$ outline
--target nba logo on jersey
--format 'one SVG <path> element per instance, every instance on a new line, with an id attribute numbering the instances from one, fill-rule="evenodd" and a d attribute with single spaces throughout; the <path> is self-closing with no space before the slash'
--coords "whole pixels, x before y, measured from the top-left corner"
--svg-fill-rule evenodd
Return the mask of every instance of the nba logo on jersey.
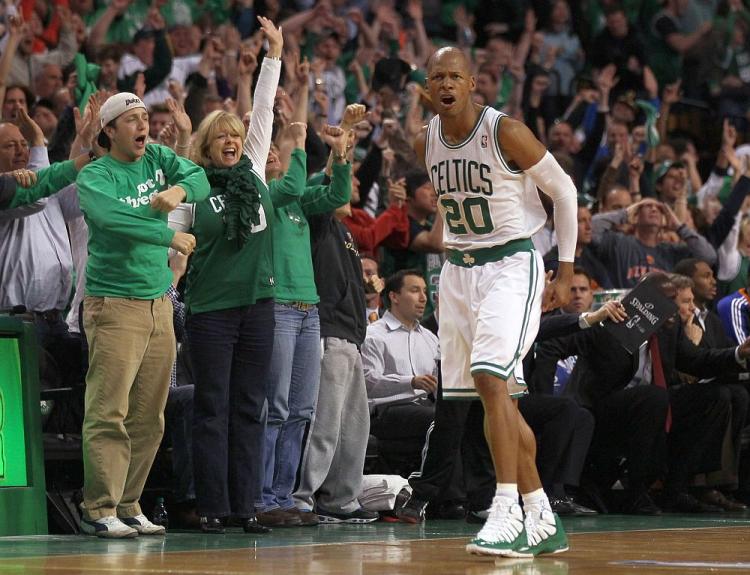
<path id="1" fill-rule="evenodd" d="M 483 148 L 487 148 L 488 142 L 488 136 L 486 135 L 482 135 L 481 140 L 481 147 Z"/>

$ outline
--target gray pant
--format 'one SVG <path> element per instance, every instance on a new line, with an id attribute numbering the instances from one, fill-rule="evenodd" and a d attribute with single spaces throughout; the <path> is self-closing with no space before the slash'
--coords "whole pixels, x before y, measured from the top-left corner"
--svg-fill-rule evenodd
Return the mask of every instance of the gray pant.
<path id="1" fill-rule="evenodd" d="M 300 471 L 300 485 L 294 496 L 297 507 L 304 510 L 312 510 L 316 506 L 330 512 L 351 513 L 360 508 L 358 497 L 361 491 L 365 455 L 369 436 L 370 421 L 364 377 L 360 354 L 355 345 L 343 339 L 328 337 L 324 341 L 317 409 L 312 419 Z"/>

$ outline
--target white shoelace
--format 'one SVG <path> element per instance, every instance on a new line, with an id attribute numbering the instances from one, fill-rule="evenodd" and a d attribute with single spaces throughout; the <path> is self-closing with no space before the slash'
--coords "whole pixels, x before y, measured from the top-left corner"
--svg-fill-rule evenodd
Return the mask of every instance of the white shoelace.
<path id="1" fill-rule="evenodd" d="M 527 538 L 529 545 L 536 545 L 542 541 L 555 534 L 556 530 L 555 518 L 551 510 L 543 507 L 541 510 L 536 509 L 528 510 L 524 522 L 527 534 Z"/>
<path id="2" fill-rule="evenodd" d="M 487 520 L 477 536 L 478 539 L 489 542 L 505 542 L 509 543 L 515 540 L 520 533 L 524 526 L 522 510 L 518 504 L 509 499 L 496 496 L 494 500 Z"/>

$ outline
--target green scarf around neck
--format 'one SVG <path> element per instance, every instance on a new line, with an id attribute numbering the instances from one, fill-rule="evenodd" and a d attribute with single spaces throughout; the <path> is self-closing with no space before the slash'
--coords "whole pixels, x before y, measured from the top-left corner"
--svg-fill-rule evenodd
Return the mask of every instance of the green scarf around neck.
<path id="1" fill-rule="evenodd" d="M 226 227 L 225 233 L 228 240 L 237 240 L 239 247 L 243 246 L 250 237 L 252 231 L 252 227 L 260 224 L 260 212 L 261 200 L 255 177 L 251 172 L 252 162 L 246 155 L 242 154 L 237 164 L 228 168 L 209 166 L 204 169 L 212 189 L 224 195 L 224 220 Z"/>

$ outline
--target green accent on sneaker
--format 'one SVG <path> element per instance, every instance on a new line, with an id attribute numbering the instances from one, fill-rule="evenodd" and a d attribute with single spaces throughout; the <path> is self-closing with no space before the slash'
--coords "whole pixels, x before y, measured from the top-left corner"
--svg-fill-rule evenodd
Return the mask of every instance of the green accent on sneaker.
<path id="1" fill-rule="evenodd" d="M 519 548 L 519 552 L 530 554 L 534 556 L 545 554 L 552 554 L 565 552 L 569 549 L 568 540 L 560 517 L 554 512 L 556 530 L 554 534 L 543 540 L 536 545 L 528 545 L 528 542 Z"/>
<path id="2" fill-rule="evenodd" d="M 524 527 L 515 539 L 511 542 L 500 541 L 496 542 L 491 542 L 476 538 L 471 541 L 466 547 L 466 551 L 470 554 L 510 557 L 534 557 L 530 551 L 524 551 L 523 548 L 528 547 L 526 531 Z"/>

